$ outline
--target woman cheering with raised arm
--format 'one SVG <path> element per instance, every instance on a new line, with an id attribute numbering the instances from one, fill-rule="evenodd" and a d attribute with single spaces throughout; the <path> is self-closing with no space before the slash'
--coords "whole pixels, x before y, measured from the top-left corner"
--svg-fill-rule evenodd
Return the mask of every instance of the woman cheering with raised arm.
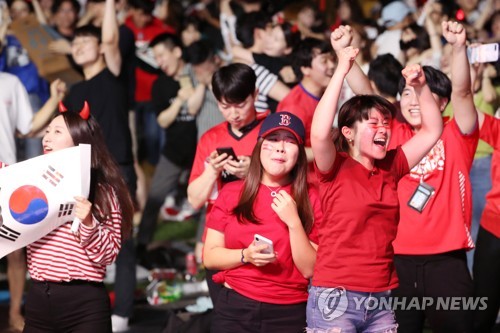
<path id="1" fill-rule="evenodd" d="M 419 65 L 407 66 L 402 72 L 410 86 L 414 88 L 421 107 L 419 111 L 422 118 L 422 130 L 409 141 L 396 149 L 388 151 L 387 147 L 391 136 L 391 123 L 394 106 L 382 97 L 370 95 L 358 95 L 345 102 L 339 111 L 338 120 L 339 136 L 333 141 L 332 128 L 342 84 L 359 50 L 348 46 L 338 51 L 338 66 L 314 114 L 311 131 L 311 141 L 319 183 L 319 189 L 325 220 L 319 227 L 318 254 L 308 301 L 307 316 L 308 330 L 320 329 L 325 330 L 337 329 L 352 332 L 395 332 L 397 327 L 392 309 L 365 309 L 365 302 L 356 307 L 355 299 L 384 297 L 399 284 L 393 262 L 392 242 L 396 236 L 399 207 L 397 188 L 398 181 L 432 148 L 442 132 L 442 122 L 438 107 L 426 83 L 424 73 Z M 345 311 L 340 317 L 330 306 L 336 302 L 335 298 L 341 299 L 337 309 Z M 337 30 L 332 33 L 332 45 L 336 40 Z"/>

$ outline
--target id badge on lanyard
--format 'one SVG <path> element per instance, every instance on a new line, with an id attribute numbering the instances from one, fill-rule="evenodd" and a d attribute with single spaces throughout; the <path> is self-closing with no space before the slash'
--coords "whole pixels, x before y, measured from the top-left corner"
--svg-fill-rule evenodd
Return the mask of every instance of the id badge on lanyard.
<path id="1" fill-rule="evenodd" d="M 418 186 L 408 202 L 408 206 L 414 209 L 420 213 L 422 212 L 429 201 L 431 197 L 434 193 L 435 189 L 430 185 L 421 180 Z"/>

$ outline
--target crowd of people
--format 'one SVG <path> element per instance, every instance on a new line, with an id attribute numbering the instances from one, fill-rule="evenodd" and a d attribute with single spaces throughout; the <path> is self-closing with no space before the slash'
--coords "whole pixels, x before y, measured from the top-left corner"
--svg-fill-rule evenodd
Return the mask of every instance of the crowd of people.
<path id="1" fill-rule="evenodd" d="M 75 214 L 83 223 L 72 233 L 70 220 L 32 244 L 7 256 L 10 299 L 9 323 L 12 330 L 28 332 L 126 332 L 133 313 L 136 265 L 149 266 L 148 252 L 161 211 L 168 200 L 178 210 L 198 211 L 197 260 L 204 267 L 213 305 L 211 332 L 422 332 L 426 324 L 435 332 L 492 332 L 500 309 L 500 228 L 498 159 L 500 119 L 500 63 L 497 56 L 500 39 L 500 0 L 271 1 L 267 0 L 15 0 L 0 3 L 0 167 L 83 143 L 92 145 L 92 182 L 89 198 L 75 197 Z M 40 75 L 42 66 L 14 27 L 17 20 L 32 19 L 54 39 L 45 47 L 54 54 L 68 59 L 68 69 L 82 78 L 72 81 Z M 420 305 L 427 299 L 453 298 L 487 298 L 486 309 L 441 309 L 437 303 L 411 308 L 372 307 L 357 300 L 368 299 L 381 305 L 386 299 L 413 299 Z M 110 304 L 103 282 L 107 265 L 116 262 L 115 307 Z M 496 43 L 496 62 L 470 60 L 471 50 Z M 27 270 L 32 283 L 24 297 Z"/>

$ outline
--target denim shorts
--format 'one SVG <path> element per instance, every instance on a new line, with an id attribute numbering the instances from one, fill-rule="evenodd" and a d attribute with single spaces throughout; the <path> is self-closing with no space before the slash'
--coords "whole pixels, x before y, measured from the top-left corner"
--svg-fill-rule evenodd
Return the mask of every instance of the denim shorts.
<path id="1" fill-rule="evenodd" d="M 383 305 L 383 300 L 390 296 L 390 291 L 378 292 L 379 293 L 362 292 L 347 290 L 343 287 L 329 288 L 311 286 L 307 306 L 307 327 L 306 332 L 311 333 L 355 333 L 359 332 L 370 333 L 390 333 L 397 332 L 397 325 L 393 310 Z"/>

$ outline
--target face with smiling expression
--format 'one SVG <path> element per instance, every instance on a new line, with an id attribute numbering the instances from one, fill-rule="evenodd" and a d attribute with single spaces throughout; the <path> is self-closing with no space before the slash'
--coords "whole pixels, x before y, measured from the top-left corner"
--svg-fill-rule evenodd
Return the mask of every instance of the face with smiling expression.
<path id="1" fill-rule="evenodd" d="M 176 75 L 178 70 L 181 65 L 181 61 L 182 53 L 181 49 L 178 47 L 171 48 L 167 47 L 164 43 L 159 43 L 153 47 L 153 51 L 154 57 L 158 65 L 166 75 L 172 77 Z"/>
<path id="2" fill-rule="evenodd" d="M 72 56 L 76 64 L 77 64 L 83 67 L 97 63 L 102 55 L 101 44 L 100 46 L 99 41 L 97 37 L 86 35 L 79 35 L 81 36 L 76 36 L 72 42 L 71 47 Z"/>
<path id="3" fill-rule="evenodd" d="M 414 130 L 418 131 L 421 127 L 421 121 L 420 105 L 417 97 L 413 87 L 409 86 L 405 86 L 401 94 L 400 103 L 402 113 L 406 121 L 411 125 Z M 440 107 L 441 113 L 446 106 L 446 99 L 440 98 L 437 94 L 433 93 L 432 94 Z"/>
<path id="4" fill-rule="evenodd" d="M 46 129 L 45 133 L 42 140 L 43 149 L 43 153 L 46 154 L 63 149 L 71 147 L 75 145 L 62 115 L 61 115 L 54 118 L 51 122 Z"/>
<path id="5" fill-rule="evenodd" d="M 378 160 L 382 159 L 386 156 L 388 143 L 390 139 L 391 133 L 390 124 L 391 126 L 391 118 L 389 114 L 385 114 L 374 108 L 368 110 L 368 119 L 363 119 L 355 121 L 350 127 L 346 126 L 342 126 L 341 130 L 342 134 L 346 139 L 349 144 L 349 148 L 348 152 L 351 157 L 359 162 L 369 169 L 373 167 L 374 160 Z"/>
<path id="6" fill-rule="evenodd" d="M 320 50 L 314 48 L 313 52 L 314 54 L 310 67 L 302 67 L 302 71 L 304 76 L 304 79 L 313 84 L 318 88 L 323 89 L 327 87 L 333 74 L 335 67 L 334 58 L 332 53 L 320 53 Z"/>
<path id="7" fill-rule="evenodd" d="M 266 135 L 262 143 L 260 154 L 260 158 L 263 170 L 262 178 L 262 182 L 266 184 L 277 185 L 275 184 L 281 185 L 290 181 L 290 175 L 292 170 L 296 165 L 299 154 L 299 148 L 297 140 L 293 134 L 286 130 L 277 130 Z"/>

